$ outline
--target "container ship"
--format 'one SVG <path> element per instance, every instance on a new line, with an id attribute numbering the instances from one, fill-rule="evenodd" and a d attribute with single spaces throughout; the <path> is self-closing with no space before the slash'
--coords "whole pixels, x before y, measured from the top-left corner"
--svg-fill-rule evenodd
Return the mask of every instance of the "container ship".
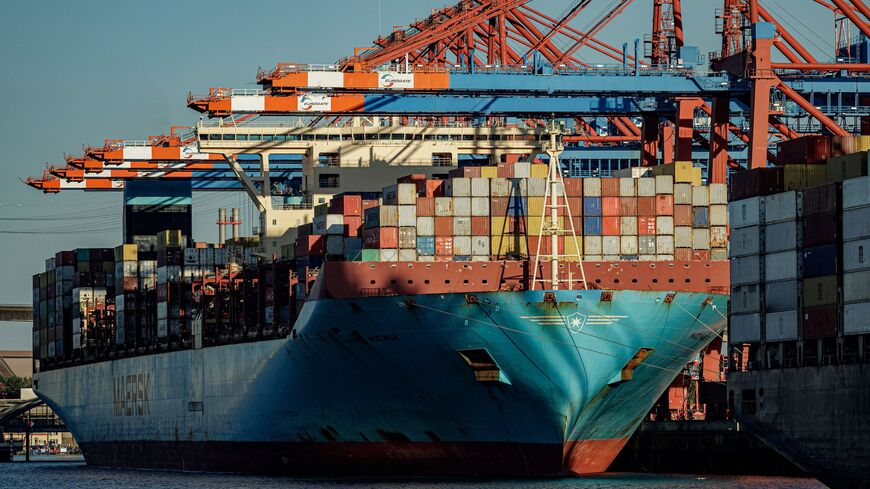
<path id="1" fill-rule="evenodd" d="M 779 144 L 781 166 L 748 171 L 732 177 L 730 220 L 732 294 L 729 336 L 732 348 L 728 386 L 729 403 L 739 420 L 792 461 L 833 488 L 865 487 L 870 479 L 870 422 L 867 415 L 870 411 L 870 373 L 867 362 L 870 354 L 870 205 L 870 179 L 868 172 L 870 137 L 838 137 L 810 136 Z"/>
<path id="2" fill-rule="evenodd" d="M 215 244 L 195 243 L 183 230 L 169 230 L 113 248 L 59 251 L 33 279 L 35 391 L 67 423 L 90 465 L 184 470 L 309 474 L 533 476 L 596 473 L 606 469 L 655 402 L 689 361 L 725 329 L 729 286 L 727 192 L 725 184 L 702 185 L 699 170 L 686 161 L 608 178 L 567 178 L 559 168 L 556 136 L 551 136 L 550 162 L 508 161 L 489 166 L 456 168 L 442 176 L 411 173 L 374 192 L 347 190 L 312 208 L 313 219 L 294 228 L 294 241 L 268 257 L 241 238 Z"/>

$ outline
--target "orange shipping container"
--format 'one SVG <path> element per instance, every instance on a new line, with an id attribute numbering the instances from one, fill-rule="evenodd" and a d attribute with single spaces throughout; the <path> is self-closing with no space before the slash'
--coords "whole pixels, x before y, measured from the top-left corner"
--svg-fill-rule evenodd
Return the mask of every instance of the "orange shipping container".
<path id="1" fill-rule="evenodd" d="M 673 215 L 674 203 L 674 199 L 672 194 L 660 194 L 655 197 L 656 201 L 656 214 L 662 216 Z"/>
<path id="2" fill-rule="evenodd" d="M 444 197 L 444 180 L 430 180 L 432 179 L 426 181 L 425 197 Z"/>
<path id="3" fill-rule="evenodd" d="M 638 197 L 637 199 L 638 205 L 637 203 L 638 216 L 656 216 L 656 202 L 655 197 Z"/>
<path id="4" fill-rule="evenodd" d="M 563 180 L 565 192 L 568 197 L 582 197 L 583 179 L 579 178 L 565 178 Z"/>
<path id="5" fill-rule="evenodd" d="M 692 248 L 676 248 L 674 257 L 676 261 L 692 261 Z"/>
<path id="6" fill-rule="evenodd" d="M 692 226 L 693 224 L 692 205 L 674 205 L 674 209 L 673 213 L 675 226 Z"/>
<path id="7" fill-rule="evenodd" d="M 652 216 L 638 216 L 638 235 L 656 235 L 656 217 Z"/>
<path id="8" fill-rule="evenodd" d="M 620 216 L 620 197 L 601 197 L 602 216 Z"/>
<path id="9" fill-rule="evenodd" d="M 344 216 L 345 236 L 350 237 L 360 237 L 362 230 L 362 217 L 356 216 Z"/>
<path id="10" fill-rule="evenodd" d="M 435 218 L 435 236 L 453 236 L 453 224 L 454 218 L 447 216 L 439 216 Z"/>
<path id="11" fill-rule="evenodd" d="M 510 197 L 490 197 L 490 215 L 494 217 L 503 217 L 507 216 L 508 208 Z"/>
<path id="12" fill-rule="evenodd" d="M 638 202 L 636 197 L 620 197 L 620 216 L 634 216 L 638 215 Z"/>
<path id="13" fill-rule="evenodd" d="M 471 218 L 471 232 L 473 236 L 490 236 L 490 217 L 484 216 L 475 216 Z"/>
<path id="14" fill-rule="evenodd" d="M 380 204 L 378 200 L 376 199 L 366 199 L 362 200 L 362 207 L 363 211 L 369 209 L 369 208 L 378 207 Z"/>
<path id="15" fill-rule="evenodd" d="M 548 255 L 552 253 L 551 236 L 545 236 L 541 237 L 537 236 L 529 236 L 528 238 L 529 254 L 533 256 L 538 252 L 542 255 Z M 560 255 L 565 255 L 564 236 L 557 236 L 558 249 L 557 253 Z M 540 242 L 540 252 L 538 247 Z"/>
<path id="16" fill-rule="evenodd" d="M 609 216 L 607 217 L 602 217 L 602 234 L 608 236 L 620 236 L 620 217 L 615 217 Z"/>
<path id="17" fill-rule="evenodd" d="M 429 217 L 434 216 L 435 212 L 435 206 L 433 197 L 418 197 L 416 201 L 416 215 L 419 217 Z"/>
<path id="18" fill-rule="evenodd" d="M 448 257 L 452 257 L 453 253 L 453 236 L 436 236 L 435 241 L 435 253 L 437 256 Z"/>
<path id="19" fill-rule="evenodd" d="M 619 184 L 620 178 L 601 178 L 601 193 L 602 197 L 618 197 L 620 194 Z"/>

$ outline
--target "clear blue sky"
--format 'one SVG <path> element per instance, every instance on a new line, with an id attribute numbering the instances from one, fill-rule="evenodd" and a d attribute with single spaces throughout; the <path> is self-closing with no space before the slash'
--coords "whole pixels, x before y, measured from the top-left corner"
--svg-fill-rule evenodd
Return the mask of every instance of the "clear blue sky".
<path id="1" fill-rule="evenodd" d="M 7 2 L 0 17 L 0 92 L 3 98 L 0 120 L 0 163 L 7 176 L 0 181 L 0 303 L 30 303 L 32 275 L 44 269 L 44 260 L 60 249 L 115 246 L 121 239 L 121 195 L 70 192 L 45 196 L 19 182 L 19 178 L 41 174 L 45 162 L 60 163 L 64 153 L 80 154 L 82 144 L 100 144 L 105 138 L 140 139 L 167 131 L 170 125 L 190 124 L 199 117 L 184 106 L 187 92 L 204 93 L 211 86 L 254 88 L 257 66 L 270 67 L 281 61 L 330 62 L 352 53 L 354 46 L 368 46 L 381 25 L 384 33 L 449 2 L 418 0 L 383 0 L 379 22 L 377 0 L 263 0 L 256 2 L 213 0 L 127 2 L 82 0 L 74 1 Z M 787 4 L 790 14 L 784 16 L 794 27 L 813 26 L 807 45 L 817 53 L 831 49 L 833 31 L 831 14 L 806 0 L 765 0 L 763 4 L 780 13 Z M 702 53 L 720 49 L 714 31 L 713 10 L 722 6 L 721 0 L 684 0 L 685 42 L 701 46 Z M 597 37 L 617 46 L 649 32 L 652 0 L 636 0 L 618 21 Z M 247 201 L 237 194 L 197 194 L 194 199 L 194 238 L 211 241 L 216 240 L 215 211 L 219 206 L 236 206 Z M 29 325 L 0 324 L 0 349 L 30 349 Z M 564 10 L 569 0 L 534 0 L 535 8 L 555 15 Z M 594 0 L 589 11 L 597 13 L 610 4 L 610 0 Z M 53 234 L 12 234 L 8 232 L 50 230 Z"/>

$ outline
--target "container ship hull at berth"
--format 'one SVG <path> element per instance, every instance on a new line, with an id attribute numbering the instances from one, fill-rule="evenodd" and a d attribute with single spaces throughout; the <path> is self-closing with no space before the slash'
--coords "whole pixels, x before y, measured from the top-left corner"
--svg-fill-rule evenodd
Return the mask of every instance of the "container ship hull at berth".
<path id="1" fill-rule="evenodd" d="M 147 355 L 49 371 L 36 375 L 39 395 L 65 420 L 92 466 L 309 474 L 547 475 L 603 472 L 678 371 L 724 327 L 727 297 L 722 293 L 711 293 L 727 274 L 727 264 L 679 263 L 587 264 L 591 279 L 635 283 L 620 291 L 584 290 L 541 291 L 515 290 L 523 275 L 522 262 L 417 263 L 339 263 L 326 265 L 288 338 Z M 654 290 L 653 278 L 679 277 L 685 291 Z M 401 278 L 401 284 L 373 289 Z M 375 281 L 369 290 L 358 285 Z"/>

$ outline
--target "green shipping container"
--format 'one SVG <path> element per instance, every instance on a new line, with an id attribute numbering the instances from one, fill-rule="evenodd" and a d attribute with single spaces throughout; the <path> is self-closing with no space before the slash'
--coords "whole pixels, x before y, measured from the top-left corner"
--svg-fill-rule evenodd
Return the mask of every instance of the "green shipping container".
<path id="1" fill-rule="evenodd" d="M 380 249 L 363 249 L 361 252 L 361 261 L 367 262 L 374 261 L 379 261 L 380 257 Z"/>

